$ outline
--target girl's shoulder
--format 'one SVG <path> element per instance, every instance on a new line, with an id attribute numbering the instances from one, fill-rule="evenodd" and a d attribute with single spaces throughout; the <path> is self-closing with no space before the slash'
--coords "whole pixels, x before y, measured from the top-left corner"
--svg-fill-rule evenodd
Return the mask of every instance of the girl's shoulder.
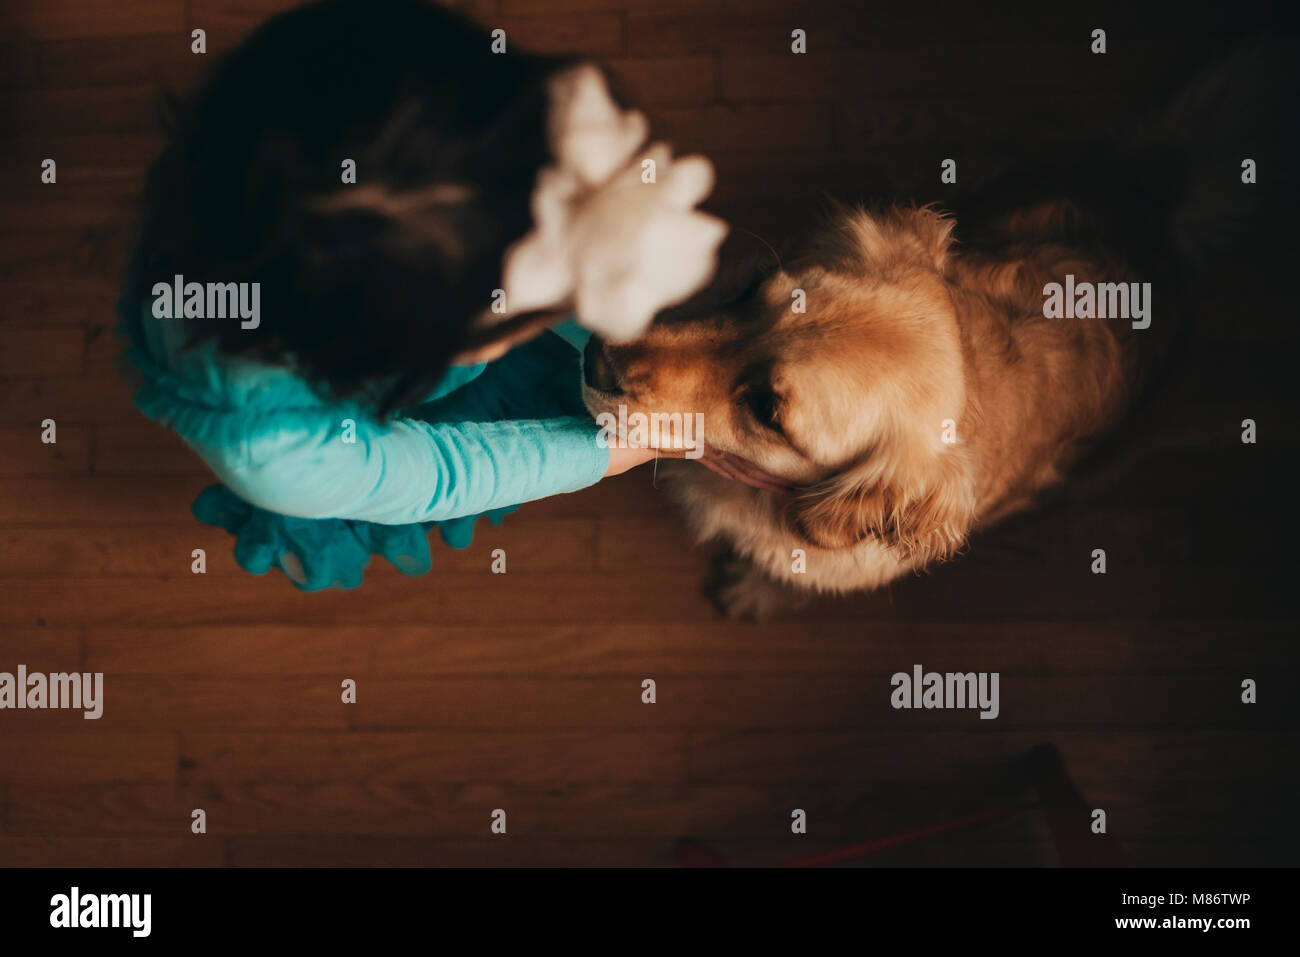
<path id="1" fill-rule="evenodd" d="M 119 306 L 119 335 L 125 348 L 125 356 L 146 378 L 195 396 L 226 405 L 252 404 L 268 398 L 308 405 L 324 404 L 328 401 L 315 392 L 307 381 L 286 367 L 239 356 L 219 353 L 213 339 L 195 340 L 196 322 L 222 320 L 198 320 L 155 317 L 148 303 L 139 304 L 123 301 Z"/>
<path id="2" fill-rule="evenodd" d="M 136 404 L 149 417 L 171 427 L 192 443 L 230 443 L 270 429 L 282 433 L 301 423 L 314 426 L 324 417 L 340 420 L 352 419 L 364 427 L 378 424 L 366 396 L 344 399 L 329 397 L 293 368 L 219 352 L 213 340 L 194 341 L 196 320 L 157 318 L 148 303 L 119 302 L 118 336 L 123 348 L 118 364 L 124 378 L 136 389 Z M 451 367 L 425 402 L 442 398 L 479 377 L 486 365 Z"/>
<path id="3" fill-rule="evenodd" d="M 351 416 L 366 416 L 364 407 L 356 403 L 333 401 L 321 395 L 307 380 L 285 367 L 218 352 L 212 340 L 194 342 L 194 320 L 155 318 L 149 305 L 124 301 L 119 306 L 117 333 L 122 349 L 118 363 L 121 375 L 134 390 L 135 405 L 148 417 L 172 428 L 190 443 L 231 444 L 246 440 L 258 430 L 291 426 L 295 416 L 313 418 L 332 408 Z"/>

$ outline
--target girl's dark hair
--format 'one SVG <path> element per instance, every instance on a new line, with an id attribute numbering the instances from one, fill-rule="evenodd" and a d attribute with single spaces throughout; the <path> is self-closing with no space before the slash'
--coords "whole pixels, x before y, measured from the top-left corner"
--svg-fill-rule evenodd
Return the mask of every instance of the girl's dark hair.
<path id="1" fill-rule="evenodd" d="M 426 396 L 467 341 L 472 320 L 490 306 L 507 247 L 531 228 L 530 198 L 538 170 L 551 160 L 546 133 L 547 79 L 568 61 L 492 51 L 488 32 L 453 12 L 419 0 L 323 0 L 271 19 L 223 57 L 196 91 L 176 105 L 170 141 L 147 175 L 137 249 L 128 266 L 125 294 L 144 301 L 159 281 L 260 282 L 260 326 L 244 330 L 236 320 L 200 319 L 195 340 L 215 339 L 218 350 L 292 366 L 323 391 L 338 398 L 365 395 L 383 415 Z M 356 163 L 356 185 L 342 183 L 343 163 Z"/>

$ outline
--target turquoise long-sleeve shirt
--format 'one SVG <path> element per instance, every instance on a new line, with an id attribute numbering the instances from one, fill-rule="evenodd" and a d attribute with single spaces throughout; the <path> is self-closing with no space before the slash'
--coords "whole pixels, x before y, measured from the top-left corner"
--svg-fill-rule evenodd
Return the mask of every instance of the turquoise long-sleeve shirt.
<path id="1" fill-rule="evenodd" d="M 305 582 L 291 575 L 303 589 L 358 584 L 371 552 L 384 554 L 410 574 L 428 570 L 427 525 L 437 522 L 447 542 L 462 547 L 469 542 L 474 518 L 486 512 L 494 518 L 522 503 L 587 487 L 603 477 L 610 451 L 597 440 L 599 430 L 580 405 L 580 353 L 589 334 L 569 321 L 487 365 L 451 368 L 426 401 L 388 421 L 378 421 L 362 403 L 326 399 L 290 369 L 217 353 L 211 341 L 186 349 L 193 328 L 184 320 L 155 318 L 148 306 L 121 305 L 128 377 L 137 383 L 136 404 L 146 415 L 178 432 L 225 486 L 207 490 L 195 504 L 196 515 L 237 535 L 236 558 L 256 574 L 284 564 L 285 553 L 292 552 L 305 571 Z"/>
<path id="2" fill-rule="evenodd" d="M 145 349 L 153 362 L 154 387 L 171 390 L 172 407 L 159 410 L 229 489 L 254 506 L 294 517 L 350 519 L 385 524 L 432 522 L 468 516 L 584 488 L 602 478 L 610 453 L 596 441 L 597 429 L 591 419 L 572 415 L 481 420 L 466 418 L 474 414 L 506 416 L 531 409 L 558 412 L 558 404 L 544 401 L 559 377 L 569 377 L 576 396 L 580 373 L 576 351 L 569 348 L 567 369 L 555 353 L 524 346 L 491 366 L 505 365 L 510 374 L 484 378 L 485 365 L 452 368 L 423 407 L 389 421 L 380 423 L 357 404 L 327 400 L 287 369 L 218 354 L 210 343 L 184 350 L 192 330 L 184 320 L 154 318 L 146 308 L 140 317 Z M 556 332 L 573 347 L 581 347 L 587 335 L 570 322 Z M 470 402 L 438 402 L 468 390 Z"/>

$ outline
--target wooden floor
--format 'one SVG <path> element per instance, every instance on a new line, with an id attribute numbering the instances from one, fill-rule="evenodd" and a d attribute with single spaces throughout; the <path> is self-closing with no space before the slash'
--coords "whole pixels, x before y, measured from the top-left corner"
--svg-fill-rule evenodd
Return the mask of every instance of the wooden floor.
<path id="1" fill-rule="evenodd" d="M 1296 458 L 1294 249 L 1258 243 L 1221 268 L 1220 294 L 1200 301 L 1195 345 L 1124 468 L 1067 489 L 1048 510 L 985 536 L 962 561 L 872 596 L 817 604 L 794 620 L 758 625 L 720 621 L 700 592 L 708 553 L 691 545 L 647 469 L 523 509 L 461 553 L 437 546 L 434 574 L 415 580 L 376 566 L 360 591 L 308 595 L 238 570 L 226 535 L 192 520 L 188 506 L 210 479 L 183 446 L 139 416 L 113 374 L 112 305 L 133 194 L 160 140 L 152 125 L 158 85 L 186 86 L 203 64 L 189 49 L 191 28 L 206 28 L 211 51 L 226 48 L 283 0 L 13 0 L 0 15 L 0 323 L 0 670 L 104 672 L 107 704 L 99 722 L 58 711 L 0 711 L 0 865 L 670 864 L 679 838 L 696 837 L 741 864 L 771 863 L 1031 797 L 1007 777 L 1016 759 L 1040 743 L 1056 744 L 1088 807 L 1106 810 L 1109 834 L 1141 865 L 1294 864 L 1300 859 L 1296 780 Z M 602 56 L 680 149 L 708 151 L 720 170 L 716 208 L 760 235 L 817 213 L 823 193 L 933 193 L 943 156 L 977 182 L 1028 148 L 1093 136 L 1159 102 L 1228 40 L 1268 20 L 1266 8 L 1204 6 L 1178 17 L 1096 10 L 991 19 L 970 3 L 938 16 L 925 5 L 709 0 L 481 0 L 467 9 L 521 46 Z M 1058 858 L 1040 810 L 871 856 L 866 864 L 1055 864 Z M 1001 717 L 889 708 L 890 675 L 919 663 L 929 670 L 1001 672 Z M 1112 52 L 1091 58 L 1085 39 L 1102 18 Z M 808 30 L 807 57 L 788 53 L 790 29 Z M 492 549 L 507 549 L 509 574 L 489 574 Z M 57 185 L 38 182 L 43 158 L 58 160 Z M 1241 419 L 1258 421 L 1259 444 L 1241 444 Z M 1108 574 L 1090 574 L 1092 549 L 1107 549 Z M 791 834 L 792 809 L 808 812 L 808 834 Z M 1259 682 L 1258 704 L 1240 702 L 1244 678 Z M 57 445 L 40 443 L 42 419 L 57 421 Z M 208 553 L 207 575 L 190 574 L 194 548 Z M 658 703 L 641 704 L 642 679 L 657 681 Z M 357 681 L 357 704 L 340 703 L 340 682 Z M 193 809 L 206 810 L 207 834 L 190 833 Z M 508 834 L 489 832 L 496 808 L 507 811 Z"/>

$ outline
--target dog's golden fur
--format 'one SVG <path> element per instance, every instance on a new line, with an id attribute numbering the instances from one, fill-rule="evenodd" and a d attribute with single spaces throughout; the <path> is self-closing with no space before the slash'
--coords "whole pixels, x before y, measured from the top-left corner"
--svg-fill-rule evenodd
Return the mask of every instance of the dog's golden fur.
<path id="1" fill-rule="evenodd" d="M 749 567 L 722 600 L 733 612 L 761 612 L 762 592 L 771 581 L 832 593 L 871 588 L 955 555 L 975 529 L 1027 505 L 1035 492 L 1056 481 L 1088 445 L 1116 421 L 1124 410 L 1134 369 L 1131 324 L 1123 319 L 1044 319 L 1044 286 L 1072 273 L 1078 282 L 1121 282 L 1136 278 L 1102 249 L 1066 240 L 1077 210 L 1061 201 L 1020 210 L 997 225 L 995 242 L 975 251 L 953 243 L 953 222 L 932 208 L 898 207 L 879 214 L 840 209 L 807 255 L 764 280 L 748 298 L 697 316 L 658 323 L 644 340 L 618 349 L 595 344 L 619 384 L 608 391 L 585 390 L 591 411 L 703 412 L 705 445 L 741 457 L 795 485 L 788 496 L 751 488 L 689 463 L 675 470 L 674 489 L 700 537 L 725 539 Z M 795 549 L 806 553 L 806 572 L 796 572 Z M 807 311 L 793 309 L 802 289 Z"/>

